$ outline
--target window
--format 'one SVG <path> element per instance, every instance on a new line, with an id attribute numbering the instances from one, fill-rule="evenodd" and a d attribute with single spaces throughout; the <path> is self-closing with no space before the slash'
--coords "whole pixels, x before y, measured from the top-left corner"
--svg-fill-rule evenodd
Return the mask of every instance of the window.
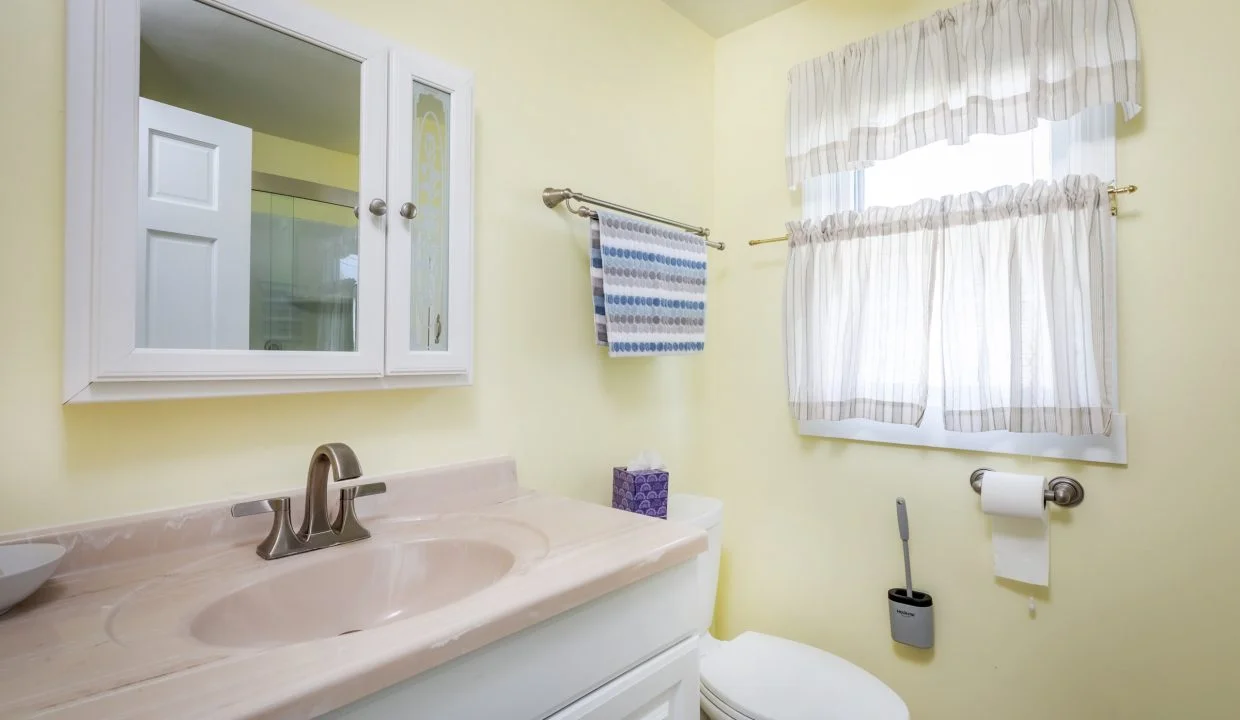
<path id="1" fill-rule="evenodd" d="M 1087 174 L 1114 180 L 1114 108 L 1098 106 L 1064 122 L 1043 121 L 1031 132 L 999 136 L 979 134 L 963 145 L 933 144 L 875 164 L 864 170 L 817 177 L 806 181 L 803 190 L 803 218 L 812 221 L 841 212 L 912 205 L 923 199 L 1063 178 L 1070 174 Z M 920 426 L 883 423 L 870 420 L 802 420 L 801 434 L 877 442 L 1119 463 L 1126 463 L 1125 418 L 1118 412 L 1113 415 L 1110 435 L 1066 436 L 1052 433 L 980 432 L 952 432 L 944 425 L 944 342 L 957 344 L 954 358 L 968 357 L 966 337 L 944 337 L 942 319 L 936 310 L 931 319 L 928 368 L 915 360 L 888 356 L 874 373 L 892 377 L 892 364 L 901 384 L 916 388 L 927 372 L 929 380 L 928 404 Z M 1007 375 L 996 371 L 990 382 L 1007 383 Z M 1033 387 L 1030 393 L 1050 393 L 1053 389 Z M 986 323 L 985 312 L 976 312 L 977 322 Z M 987 374 L 980 369 L 970 375 L 986 378 Z M 1117 388 L 1110 388 L 1110 393 L 1118 405 Z M 860 382 L 868 382 L 862 367 Z"/>

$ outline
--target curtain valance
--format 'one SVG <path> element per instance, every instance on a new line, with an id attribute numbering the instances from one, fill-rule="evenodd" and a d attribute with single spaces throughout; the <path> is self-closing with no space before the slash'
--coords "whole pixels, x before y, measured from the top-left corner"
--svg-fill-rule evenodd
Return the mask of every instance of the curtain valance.
<path id="1" fill-rule="evenodd" d="M 1131 0 L 974 0 L 795 66 L 790 72 L 787 108 L 787 170 L 790 185 L 797 186 L 807 178 L 862 167 L 944 139 L 958 145 L 977 133 L 1006 134 L 1031 130 L 1040 118 L 1062 121 L 1092 106 L 1115 103 L 1122 105 L 1129 120 L 1140 111 L 1137 27 Z"/>

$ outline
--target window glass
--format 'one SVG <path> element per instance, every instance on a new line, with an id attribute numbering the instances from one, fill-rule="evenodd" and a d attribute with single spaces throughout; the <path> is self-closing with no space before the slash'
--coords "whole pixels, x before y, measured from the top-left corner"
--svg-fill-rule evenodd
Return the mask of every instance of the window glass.
<path id="1" fill-rule="evenodd" d="M 950 145 L 945 141 L 933 144 L 877 164 L 863 171 L 862 207 L 884 206 L 891 207 L 912 204 L 920 200 L 987 190 L 1004 185 L 1018 185 L 1051 178 L 1052 168 L 1051 124 L 1043 120 L 1034 131 L 1008 135 L 977 135 L 964 145 Z"/>

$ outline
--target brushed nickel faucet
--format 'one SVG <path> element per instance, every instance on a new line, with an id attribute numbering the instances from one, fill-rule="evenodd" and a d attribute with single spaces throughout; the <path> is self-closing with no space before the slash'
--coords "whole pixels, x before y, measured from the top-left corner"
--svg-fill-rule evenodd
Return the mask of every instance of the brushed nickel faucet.
<path id="1" fill-rule="evenodd" d="M 275 513 L 271 530 L 255 551 L 267 561 L 369 538 L 370 534 L 357 519 L 354 504 L 355 498 L 387 492 L 385 483 L 379 482 L 344 489 L 339 492 L 339 506 L 334 520 L 328 521 L 328 475 L 333 474 L 336 482 L 358 478 L 363 474 L 355 452 L 345 443 L 329 443 L 317 447 L 311 458 L 307 476 L 304 516 L 299 531 L 292 530 L 291 511 L 291 498 L 287 496 L 240 503 L 233 506 L 230 512 L 234 518 L 269 512 Z"/>

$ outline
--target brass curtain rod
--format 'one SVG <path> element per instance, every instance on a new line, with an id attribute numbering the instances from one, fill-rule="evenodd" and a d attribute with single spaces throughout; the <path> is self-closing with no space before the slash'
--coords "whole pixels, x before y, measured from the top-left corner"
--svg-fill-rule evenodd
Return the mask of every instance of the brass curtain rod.
<path id="1" fill-rule="evenodd" d="M 705 245 L 722 251 L 727 246 L 722 242 L 709 240 L 710 229 L 691 225 L 641 211 L 576 192 L 568 188 L 557 189 L 548 187 L 542 191 L 542 198 L 545 205 L 553 209 L 564 202 L 569 211 L 582 217 L 598 217 L 594 211 L 583 205 L 574 208 L 567 201 L 573 201 L 588 203 L 645 219 L 679 228 L 702 237 Z"/>
<path id="2" fill-rule="evenodd" d="M 1134 185 L 1127 185 L 1123 186 L 1112 186 L 1107 189 L 1110 196 L 1111 213 L 1114 217 L 1118 212 L 1118 207 L 1117 196 L 1121 194 L 1128 194 L 1137 193 L 1138 187 Z M 788 235 L 752 240 L 748 241 L 748 245 L 755 246 L 780 242 L 784 242 L 788 240 Z"/>

